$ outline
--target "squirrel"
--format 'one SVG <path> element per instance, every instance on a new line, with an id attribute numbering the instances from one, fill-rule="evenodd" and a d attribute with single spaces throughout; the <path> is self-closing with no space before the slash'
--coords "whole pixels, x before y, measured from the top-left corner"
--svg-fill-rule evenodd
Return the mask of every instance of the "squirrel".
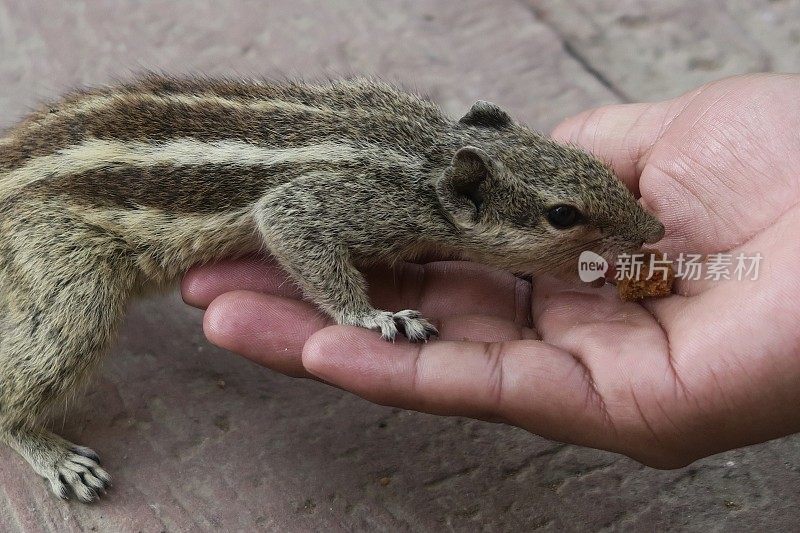
<path id="1" fill-rule="evenodd" d="M 111 482 L 96 453 L 47 430 L 47 409 L 72 397 L 106 352 L 129 299 L 152 289 L 166 287 L 194 264 L 264 251 L 274 257 L 310 300 L 339 323 L 373 329 L 391 341 L 400 333 L 410 341 L 425 341 L 438 332 L 417 310 L 388 311 L 372 308 L 358 264 L 389 263 L 440 254 L 481 262 L 523 275 L 572 274 L 583 249 L 609 257 L 662 239 L 664 225 L 647 213 L 606 164 L 575 147 L 560 144 L 515 122 L 501 107 L 478 100 L 460 120 L 450 119 L 432 102 L 383 82 L 359 78 L 314 84 L 147 74 L 127 83 L 75 91 L 35 111 L 0 136 L 0 438 L 21 454 L 58 497 L 90 502 L 99 498 Z"/>

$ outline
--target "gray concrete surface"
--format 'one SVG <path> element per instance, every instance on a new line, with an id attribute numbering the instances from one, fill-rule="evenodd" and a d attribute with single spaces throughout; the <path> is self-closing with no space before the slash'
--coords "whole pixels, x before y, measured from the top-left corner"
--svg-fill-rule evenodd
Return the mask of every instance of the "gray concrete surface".
<path id="1" fill-rule="evenodd" d="M 9 449 L 0 449 L 0 531 L 385 531 L 406 530 L 511 531 L 686 530 L 697 531 L 798 530 L 800 526 L 800 438 L 792 437 L 716 456 L 674 472 L 653 471 L 613 454 L 549 442 L 513 428 L 455 418 L 442 418 L 375 406 L 324 385 L 281 377 L 208 345 L 201 335 L 201 313 L 188 308 L 175 295 L 139 302 L 126 320 L 120 340 L 84 401 L 63 418 L 64 434 L 100 451 L 117 485 L 102 503 L 90 507 L 52 500 L 44 484 Z M 456 116 L 478 97 L 496 101 L 533 126 L 547 130 L 565 116 L 591 106 L 625 100 L 650 100 L 675 95 L 700 83 L 732 73 L 762 70 L 797 70 L 800 65 L 800 6 L 797 1 L 671 2 L 649 0 L 543 1 L 230 1 L 57 1 L 1 0 L 0 5 L 0 126 L 7 125 L 38 101 L 74 85 L 106 82 L 144 67 L 186 72 L 318 76 L 352 72 L 377 74 L 425 91 Z"/>

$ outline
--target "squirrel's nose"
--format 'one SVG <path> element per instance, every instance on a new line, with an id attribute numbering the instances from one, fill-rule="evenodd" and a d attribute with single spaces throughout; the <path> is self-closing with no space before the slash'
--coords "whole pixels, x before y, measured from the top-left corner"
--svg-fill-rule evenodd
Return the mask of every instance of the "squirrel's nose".
<path id="1" fill-rule="evenodd" d="M 656 226 L 654 230 L 652 230 L 644 242 L 647 244 L 653 244 L 661 240 L 664 236 L 665 232 L 665 228 L 663 224 L 659 221 L 655 221 Z"/>

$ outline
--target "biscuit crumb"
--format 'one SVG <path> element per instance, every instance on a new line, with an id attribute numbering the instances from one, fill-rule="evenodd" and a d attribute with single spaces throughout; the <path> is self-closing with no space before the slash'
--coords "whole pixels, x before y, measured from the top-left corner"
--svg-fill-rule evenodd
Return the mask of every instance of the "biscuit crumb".
<path id="1" fill-rule="evenodd" d="M 641 268 L 637 277 L 633 277 L 633 272 L 619 280 L 617 284 L 618 293 L 623 301 L 637 301 L 649 298 L 665 297 L 671 295 L 675 277 L 675 272 L 671 262 L 666 260 L 666 255 L 657 250 L 645 249 L 641 251 L 644 255 Z M 651 270 L 653 263 L 653 257 L 659 262 L 657 267 Z"/>

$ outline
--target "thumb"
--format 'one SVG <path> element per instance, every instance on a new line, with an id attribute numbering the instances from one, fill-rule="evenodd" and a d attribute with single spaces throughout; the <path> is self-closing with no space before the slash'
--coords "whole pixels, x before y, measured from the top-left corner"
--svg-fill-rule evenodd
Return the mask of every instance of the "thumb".
<path id="1" fill-rule="evenodd" d="M 574 144 L 583 148 L 611 165 L 617 175 L 634 193 L 638 195 L 638 178 L 651 149 L 667 128 L 669 124 L 680 112 L 681 106 L 676 105 L 677 99 L 656 103 L 642 103 L 605 106 L 584 112 L 564 120 L 552 131 L 552 137 L 557 141 Z"/>
<path id="2" fill-rule="evenodd" d="M 325 381 L 350 391 L 372 402 L 436 414 L 467 416 L 486 420 L 507 422 L 552 439 L 593 446 L 608 446 L 609 426 L 586 369 L 580 361 L 567 352 L 537 340 L 519 340 L 493 343 L 438 341 L 424 344 L 388 343 L 372 332 L 345 326 L 333 326 L 319 331 L 306 343 L 303 354 L 303 363 L 306 370 Z"/>

